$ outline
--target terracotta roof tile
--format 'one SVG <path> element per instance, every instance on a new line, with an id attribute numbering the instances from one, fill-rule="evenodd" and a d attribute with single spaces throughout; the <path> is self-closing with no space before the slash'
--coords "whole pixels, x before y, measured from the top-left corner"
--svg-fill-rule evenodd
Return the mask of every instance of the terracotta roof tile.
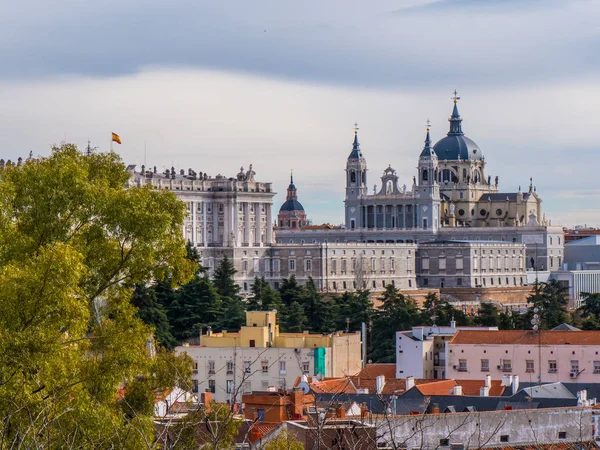
<path id="1" fill-rule="evenodd" d="M 442 380 L 438 381 L 424 384 L 416 385 L 416 389 L 417 389 L 424 395 L 430 396 L 437 395 L 451 395 L 453 388 L 458 384 L 453 380 Z"/>
<path id="2" fill-rule="evenodd" d="M 485 384 L 485 380 L 456 380 L 456 384 L 462 386 L 463 395 L 468 396 L 480 396 L 480 390 Z M 502 384 L 501 380 L 492 380 L 490 389 L 489 396 L 501 396 L 506 388 Z"/>
<path id="3" fill-rule="evenodd" d="M 580 331 L 576 332 L 570 331 L 542 331 L 540 336 L 537 331 L 525 330 L 506 330 L 492 331 L 458 330 L 450 342 L 450 344 L 508 345 L 516 344 L 525 345 L 538 345 L 541 338 L 541 345 L 600 345 L 600 331 Z"/>
<path id="4" fill-rule="evenodd" d="M 585 442 L 574 442 L 554 443 L 546 444 L 524 445 L 506 446 L 488 447 L 489 450 L 587 450 L 596 449 L 600 448 L 595 442 L 591 441 L 587 441 Z"/>
<path id="5" fill-rule="evenodd" d="M 384 364 L 382 363 L 380 364 L 367 364 L 356 376 L 363 378 L 375 378 L 380 375 L 384 375 L 386 379 L 396 379 L 396 367 L 395 363 L 388 363 Z"/>

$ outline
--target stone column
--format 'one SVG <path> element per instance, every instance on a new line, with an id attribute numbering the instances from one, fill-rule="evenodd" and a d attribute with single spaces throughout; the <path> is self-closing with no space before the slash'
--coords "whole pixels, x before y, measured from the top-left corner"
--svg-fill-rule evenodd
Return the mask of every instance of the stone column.
<path id="1" fill-rule="evenodd" d="M 261 204 L 259 203 L 255 203 L 255 237 L 255 242 L 254 242 L 256 246 L 260 246 L 261 240 L 261 229 L 262 225 L 261 218 Z"/>
<path id="2" fill-rule="evenodd" d="M 202 212 L 203 232 L 203 239 L 204 247 L 207 247 L 208 244 L 207 239 L 207 221 L 206 206 L 206 202 L 202 201 Z"/>
<path id="3" fill-rule="evenodd" d="M 233 235 L 233 240 L 232 244 L 235 248 L 239 245 L 239 208 L 237 200 L 237 198 L 232 199 L 233 211 L 233 220 L 232 229 L 234 234 Z"/>
<path id="4" fill-rule="evenodd" d="M 193 201 L 191 203 L 192 226 L 192 242 L 193 246 L 197 246 L 198 242 L 197 235 L 197 222 L 196 218 L 197 210 L 196 212 L 197 206 L 197 202 Z"/>
<path id="5" fill-rule="evenodd" d="M 272 244 L 272 231 L 273 227 L 272 220 L 272 206 L 269 202 L 266 205 L 266 222 L 267 220 L 266 229 L 266 243 L 268 244 Z"/>
<path id="6" fill-rule="evenodd" d="M 218 241 L 219 235 L 218 208 L 218 203 L 214 201 L 212 201 L 212 210 L 213 234 L 212 232 L 213 238 L 212 237 L 213 243 L 217 243 Z"/>
<path id="7" fill-rule="evenodd" d="M 230 246 L 230 216 L 231 214 L 228 202 L 228 199 L 225 199 L 223 206 L 223 246 Z"/>
<path id="8" fill-rule="evenodd" d="M 250 229 L 251 225 L 250 218 L 250 205 L 247 201 L 243 203 L 244 215 L 244 223 L 245 225 L 244 230 L 244 234 L 243 243 L 247 245 L 251 244 L 250 243 Z"/>

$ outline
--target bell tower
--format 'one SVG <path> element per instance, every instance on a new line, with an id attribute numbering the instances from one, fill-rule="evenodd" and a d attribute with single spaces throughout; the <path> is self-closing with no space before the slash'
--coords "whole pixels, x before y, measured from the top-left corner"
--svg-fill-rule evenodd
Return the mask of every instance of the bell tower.
<path id="1" fill-rule="evenodd" d="M 355 123 L 353 147 L 350 154 L 347 159 L 346 168 L 346 185 L 345 208 L 345 222 L 347 229 L 353 229 L 363 227 L 363 219 L 362 197 L 367 195 L 367 163 L 360 149 L 360 145 L 358 141 L 358 125 Z"/>
<path id="2" fill-rule="evenodd" d="M 418 169 L 418 185 L 416 188 L 418 196 L 423 199 L 427 199 L 427 203 L 431 206 L 418 208 L 418 227 L 428 229 L 437 229 L 439 224 L 440 198 L 440 187 L 438 181 L 438 158 L 431 144 L 430 133 L 430 123 L 427 119 L 426 135 L 425 144 L 419 158 Z"/>

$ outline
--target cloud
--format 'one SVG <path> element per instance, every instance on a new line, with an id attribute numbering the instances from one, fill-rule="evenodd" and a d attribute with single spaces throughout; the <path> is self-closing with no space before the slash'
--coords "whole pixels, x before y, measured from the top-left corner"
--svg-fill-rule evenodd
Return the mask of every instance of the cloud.
<path id="1" fill-rule="evenodd" d="M 277 205 L 283 201 L 292 168 L 300 200 L 314 222 L 340 223 L 343 219 L 344 167 L 353 139 L 352 123 L 359 121 L 361 147 L 368 162 L 370 192 L 389 163 L 398 171 L 400 185 L 411 184 L 423 142 L 425 118 L 431 118 L 434 143 L 446 133 L 451 109 L 450 86 L 433 89 L 362 88 L 326 85 L 207 70 L 149 68 L 141 72 L 119 77 L 74 77 L 0 82 L 0 132 L 5 160 L 27 155 L 31 149 L 35 154 L 48 154 L 50 145 L 66 139 L 84 147 L 88 139 L 102 150 L 109 149 L 111 131 L 119 133 L 124 145 L 114 147 L 128 164 L 155 166 L 160 170 L 171 166 L 230 176 L 252 163 L 260 181 L 273 181 Z M 598 191 L 588 186 L 596 180 L 598 167 L 596 119 L 600 114 L 600 82 L 582 79 L 572 82 L 538 84 L 535 88 L 515 88 L 508 92 L 495 86 L 471 88 L 463 92 L 460 106 L 465 133 L 479 144 L 486 158 L 488 175 L 498 175 L 503 192 L 515 192 L 520 184 L 525 190 L 531 176 L 544 200 L 544 208 L 549 218 L 565 224 L 573 216 L 582 223 L 597 221 Z"/>
<path id="2" fill-rule="evenodd" d="M 133 0 L 108 0 L 101 2 L 54 2 L 51 7 L 40 0 L 24 0 L 19 2 L 6 2 L 0 8 L 0 53 L 3 63 L 2 77 L 6 79 L 41 78 L 66 75 L 105 76 L 131 75 L 149 67 L 177 67 L 216 70 L 321 84 L 405 89 L 409 87 L 423 89 L 439 86 L 501 87 L 505 89 L 585 75 L 591 78 L 598 74 L 598 24 L 600 4 L 588 1 L 525 0 L 521 1 L 448 0 L 431 2 L 384 0 L 376 2 L 349 0 L 282 2 L 276 0 L 211 2 L 204 0 L 180 0 L 175 6 L 166 2 Z M 407 7 L 398 12 L 398 5 Z"/>

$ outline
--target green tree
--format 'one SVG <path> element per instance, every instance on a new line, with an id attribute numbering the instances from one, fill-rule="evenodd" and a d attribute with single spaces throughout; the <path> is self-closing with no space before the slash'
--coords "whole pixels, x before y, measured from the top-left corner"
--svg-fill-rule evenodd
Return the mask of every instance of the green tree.
<path id="1" fill-rule="evenodd" d="M 369 324 L 372 318 L 374 310 L 370 295 L 370 291 L 366 290 L 360 290 L 354 293 L 346 292 L 336 299 L 338 314 L 337 313 L 336 330 L 345 330 L 347 325 L 347 320 L 349 320 L 349 330 L 352 331 L 360 330 L 363 322 Z"/>
<path id="2" fill-rule="evenodd" d="M 281 286 L 279 290 L 280 297 L 283 305 L 288 306 L 295 302 L 303 305 L 305 298 L 305 289 L 299 285 L 294 275 L 287 279 L 283 279 Z"/>
<path id="3" fill-rule="evenodd" d="M 148 357 L 147 344 L 153 330 L 143 323 L 131 301 L 132 286 L 173 274 L 173 283 L 185 281 L 194 271 L 187 258 L 181 232 L 185 209 L 172 193 L 145 188 L 124 189 L 130 175 L 115 153 L 83 156 L 73 145 L 63 144 L 48 157 L 0 169 L 0 381 L 0 440 L 2 448 L 63 448 L 66 439 L 75 448 L 140 448 L 154 437 L 154 424 L 144 408 L 132 416 L 119 407 L 118 387 L 132 388 L 140 376 L 148 379 L 147 391 L 190 382 L 191 359 L 160 352 L 153 358 Z"/>
<path id="4" fill-rule="evenodd" d="M 479 308 L 477 317 L 475 319 L 476 324 L 480 326 L 490 327 L 499 326 L 500 318 L 498 308 L 497 306 L 491 303 L 481 303 Z"/>
<path id="5" fill-rule="evenodd" d="M 264 277 L 261 278 L 255 277 L 254 282 L 251 287 L 252 296 L 247 303 L 247 310 L 252 311 L 270 311 L 274 309 L 280 311 L 282 304 L 278 291 L 271 288 L 269 284 Z"/>
<path id="6" fill-rule="evenodd" d="M 131 302 L 137 309 L 137 315 L 144 323 L 153 327 L 155 337 L 160 345 L 170 350 L 177 345 L 177 340 L 173 337 L 166 309 L 162 304 L 158 302 L 157 296 L 155 290 L 144 283 L 136 284 L 132 297 Z"/>
<path id="7" fill-rule="evenodd" d="M 597 321 L 600 317 L 600 293 L 594 293 L 582 292 L 581 295 L 583 299 L 581 306 L 577 309 L 581 312 L 582 317 L 587 318 L 591 318 Z"/>
<path id="8" fill-rule="evenodd" d="M 297 333 L 302 332 L 307 329 L 308 320 L 305 313 L 303 306 L 298 302 L 294 301 L 289 306 L 285 307 L 283 316 L 280 319 L 280 324 L 283 332 L 295 332 Z"/>
<path id="9" fill-rule="evenodd" d="M 413 325 L 417 325 L 420 319 L 420 315 L 416 303 L 410 297 L 406 297 L 397 290 L 393 285 L 389 284 L 380 298 L 381 304 L 380 308 L 374 312 L 372 337 L 370 347 L 369 358 L 376 362 L 384 363 L 387 362 L 395 362 L 396 355 L 395 346 L 395 337 L 397 331 L 411 329 Z"/>
<path id="10" fill-rule="evenodd" d="M 169 308 L 169 314 L 173 335 L 179 340 L 183 340 L 198 337 L 203 329 L 209 326 L 216 328 L 220 326 L 224 313 L 222 300 L 212 282 L 207 276 L 201 275 L 196 275 L 191 281 L 181 287 L 175 294 L 174 299 Z"/>
<path id="11" fill-rule="evenodd" d="M 304 450 L 304 446 L 301 442 L 297 441 L 293 435 L 284 430 L 279 433 L 276 438 L 269 441 L 265 447 L 265 450 Z"/>
<path id="12" fill-rule="evenodd" d="M 240 289 L 239 285 L 234 280 L 234 276 L 236 271 L 231 261 L 225 256 L 220 262 L 215 269 L 213 279 L 214 286 L 221 297 L 227 297 L 231 299 L 238 298 Z"/>
<path id="13" fill-rule="evenodd" d="M 536 307 L 541 321 L 540 329 L 551 329 L 561 324 L 570 322 L 570 317 L 566 309 L 568 305 L 567 288 L 556 280 L 551 280 L 546 283 L 539 283 L 534 286 L 534 292 L 529 296 L 528 301 L 531 305 L 528 312 L 530 317 L 534 314 Z"/>

